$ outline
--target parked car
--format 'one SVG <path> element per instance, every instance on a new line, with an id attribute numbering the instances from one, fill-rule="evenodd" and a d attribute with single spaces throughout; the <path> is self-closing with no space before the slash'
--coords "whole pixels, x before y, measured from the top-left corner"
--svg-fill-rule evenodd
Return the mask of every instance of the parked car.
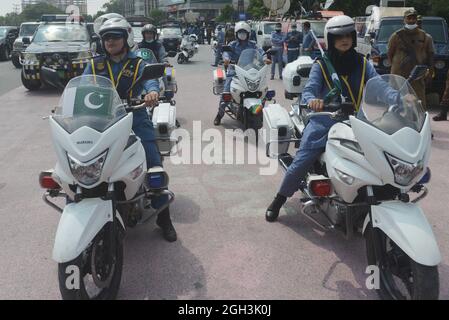
<path id="1" fill-rule="evenodd" d="M 444 18 L 438 17 L 423 17 L 422 29 L 432 36 L 434 43 L 435 51 L 434 62 L 435 76 L 429 88 L 429 92 L 435 92 L 441 95 L 444 90 L 446 77 L 449 66 L 449 47 L 448 26 Z M 379 74 L 389 74 L 391 67 L 391 65 L 387 57 L 387 48 L 388 42 L 392 34 L 403 27 L 403 17 L 388 17 L 381 20 L 379 29 L 377 34 L 373 41 L 371 55 L 374 66 Z"/>
<path id="2" fill-rule="evenodd" d="M 276 21 L 261 21 L 257 24 L 256 31 L 257 44 L 265 50 L 266 50 L 272 46 L 271 39 L 271 34 L 274 30 L 275 32 L 275 27 L 277 23 Z"/>
<path id="3" fill-rule="evenodd" d="M 22 42 L 23 37 L 32 37 L 34 34 L 40 23 L 38 22 L 26 22 L 21 24 L 18 39 L 17 37 L 13 44 L 12 61 L 13 65 L 17 68 L 21 68 L 22 66 L 20 62 L 22 52 L 27 48 L 27 45 L 23 44 L 23 40 Z"/>
<path id="4" fill-rule="evenodd" d="M 11 58 L 13 50 L 13 44 L 19 33 L 19 29 L 17 27 L 7 26 L 1 26 L 0 29 L 0 60 L 8 60 Z"/>
<path id="5" fill-rule="evenodd" d="M 81 75 L 92 57 L 91 47 L 92 43 L 92 39 L 85 23 L 46 22 L 40 25 L 32 38 L 24 37 L 22 41 L 25 45 L 29 45 L 23 53 L 22 66 L 22 82 L 25 87 L 30 90 L 37 90 L 41 87 L 40 68 L 44 66 L 57 70 L 59 76 L 64 83 L 72 78 Z"/>

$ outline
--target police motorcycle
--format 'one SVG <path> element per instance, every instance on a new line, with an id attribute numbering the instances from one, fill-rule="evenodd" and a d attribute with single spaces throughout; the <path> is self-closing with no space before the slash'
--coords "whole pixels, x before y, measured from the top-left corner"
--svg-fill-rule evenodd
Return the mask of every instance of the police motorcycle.
<path id="1" fill-rule="evenodd" d="M 427 70 L 427 66 L 417 66 L 408 80 L 396 75 L 382 75 L 369 80 L 366 85 L 360 111 L 356 116 L 352 104 L 342 103 L 326 104 L 323 112 L 310 113 L 305 105 L 293 103 L 290 114 L 278 104 L 269 105 L 264 110 L 266 129 L 267 156 L 278 159 L 283 169 L 287 170 L 294 158 L 287 152 L 292 142 L 298 148 L 305 127 L 312 117 L 321 116 L 331 117 L 338 122 L 330 129 L 325 151 L 302 183 L 301 213 L 323 230 L 340 230 L 348 240 L 359 232 L 365 237 L 367 261 L 373 275 L 378 275 L 378 283 L 374 280 L 373 285 L 381 299 L 437 299 L 439 295 L 439 284 L 438 265 L 441 260 L 440 251 L 431 227 L 418 203 L 428 194 L 426 185 L 430 180 L 429 162 L 431 145 L 430 115 L 424 111 L 409 82 L 423 77 Z M 391 88 L 393 102 L 387 103 L 381 101 L 382 88 Z M 411 194 L 418 194 L 413 200 Z"/>
<path id="2" fill-rule="evenodd" d="M 133 112 L 146 107 L 143 100 L 135 99 L 121 100 L 111 81 L 105 77 L 89 75 L 72 79 L 65 88 L 58 106 L 48 118 L 50 122 L 52 140 L 57 156 L 57 163 L 54 169 L 41 172 L 39 178 L 40 186 L 46 190 L 43 196 L 45 203 L 62 213 L 56 234 L 52 257 L 58 264 L 58 274 L 60 291 L 63 299 L 114 299 L 118 292 L 121 280 L 123 263 L 123 239 L 127 229 L 147 222 L 174 201 L 174 194 L 168 188 L 168 176 L 162 167 L 155 167 L 148 170 L 144 148 L 139 138 L 132 133 Z M 135 86 L 144 81 L 161 77 L 166 67 L 162 64 L 146 65 L 141 77 L 135 82 Z M 41 76 L 54 85 L 63 88 L 55 71 L 44 67 Z M 151 201 L 162 196 L 168 196 L 168 203 L 157 210 L 151 207 Z M 63 208 L 57 206 L 56 198 L 74 199 Z"/>
<path id="3" fill-rule="evenodd" d="M 187 62 L 196 54 L 198 53 L 199 46 L 198 43 L 198 39 L 197 35 L 193 34 L 189 35 L 184 35 L 182 39 L 180 47 L 180 51 L 178 55 L 177 62 L 180 64 Z"/>
<path id="4" fill-rule="evenodd" d="M 242 52 L 236 65 L 232 60 L 228 68 L 233 68 L 236 74 L 232 79 L 230 92 L 223 92 L 226 75 L 224 71 L 219 68 L 213 71 L 214 78 L 213 91 L 214 95 L 222 95 L 222 100 L 226 105 L 225 113 L 233 119 L 243 123 L 245 130 L 250 128 L 256 130 L 261 129 L 263 122 L 263 115 L 262 111 L 265 105 L 266 101 L 271 101 L 275 96 L 275 90 L 268 90 L 267 76 L 268 72 L 268 66 L 264 62 L 263 56 L 255 49 L 246 49 Z M 233 49 L 229 46 L 223 46 L 223 50 L 228 52 Z"/>

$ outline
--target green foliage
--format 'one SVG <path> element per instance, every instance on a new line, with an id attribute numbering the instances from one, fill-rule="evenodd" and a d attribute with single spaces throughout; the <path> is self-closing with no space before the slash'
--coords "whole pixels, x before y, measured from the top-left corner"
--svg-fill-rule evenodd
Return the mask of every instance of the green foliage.
<path id="1" fill-rule="evenodd" d="M 223 22 L 229 22 L 233 20 L 234 12 L 235 12 L 232 6 L 230 5 L 226 5 L 222 10 L 220 16 L 217 17 L 216 21 Z"/>
<path id="2" fill-rule="evenodd" d="M 103 8 L 104 13 L 117 13 L 123 15 L 124 15 L 125 5 L 125 1 L 123 0 L 110 0 L 110 1 L 104 4 L 102 8 Z"/>
<path id="3" fill-rule="evenodd" d="M 47 3 L 42 2 L 34 5 L 30 5 L 25 8 L 22 12 L 21 15 L 25 21 L 35 21 L 39 19 L 40 19 L 43 14 L 66 14 L 63 11 Z"/>
<path id="4" fill-rule="evenodd" d="M 164 20 L 166 19 L 166 13 L 163 11 L 159 9 L 154 9 L 150 11 L 149 16 L 152 20 L 153 24 L 158 25 Z"/>
<path id="5" fill-rule="evenodd" d="M 261 19 L 268 16 L 269 14 L 269 9 L 264 6 L 263 0 L 250 0 L 249 6 L 247 11 L 252 15 L 253 19 Z"/>

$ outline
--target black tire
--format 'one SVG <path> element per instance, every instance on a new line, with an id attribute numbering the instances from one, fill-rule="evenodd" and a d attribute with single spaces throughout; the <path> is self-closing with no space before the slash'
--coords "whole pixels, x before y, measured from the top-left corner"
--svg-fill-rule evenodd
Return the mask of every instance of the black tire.
<path id="1" fill-rule="evenodd" d="M 33 80 L 25 79 L 23 70 L 21 73 L 21 81 L 25 88 L 31 91 L 36 91 L 40 89 L 42 84 L 40 80 Z"/>
<path id="2" fill-rule="evenodd" d="M 386 262 L 382 267 L 375 255 L 373 229 L 370 223 L 365 232 L 367 260 L 369 265 L 375 265 L 379 267 L 380 275 L 380 287 L 376 291 L 379 297 L 384 300 L 402 300 L 406 299 L 415 300 L 436 300 L 439 296 L 439 275 L 437 266 L 424 266 L 414 261 L 408 256 L 383 232 L 379 229 L 380 246 L 382 253 L 385 257 Z M 400 290 L 397 285 L 398 281 L 401 286 L 404 290 Z M 399 275 L 395 270 L 401 270 L 401 275 Z"/>
<path id="3" fill-rule="evenodd" d="M 0 59 L 1 61 L 5 61 L 9 60 L 11 53 L 9 48 L 6 45 L 2 47 L 0 53 Z"/>
<path id="4" fill-rule="evenodd" d="M 17 56 L 12 56 L 12 64 L 18 69 L 22 68 L 22 65 L 20 63 L 19 56 L 15 55 Z"/>
<path id="5" fill-rule="evenodd" d="M 64 300 L 111 300 L 116 298 L 120 286 L 123 264 L 123 245 L 121 233 L 116 231 L 116 251 L 115 262 L 108 266 L 113 269 L 112 274 L 108 273 L 108 278 L 111 277 L 109 284 L 109 286 L 101 289 L 97 286 L 98 292 L 96 295 L 90 296 L 86 287 L 86 283 L 84 281 L 85 277 L 92 277 L 91 272 L 92 255 L 94 251 L 94 246 L 100 250 L 102 250 L 101 245 L 107 244 L 106 240 L 109 236 L 108 228 L 112 225 L 109 222 L 97 235 L 92 243 L 91 247 L 88 248 L 75 259 L 67 263 L 58 264 L 58 272 L 59 284 L 61 295 Z M 68 289 L 66 285 L 66 281 L 72 281 L 68 278 L 72 275 L 66 273 L 69 267 L 73 267 L 73 266 L 77 267 L 80 272 L 80 278 L 83 279 L 79 284 L 79 289 Z M 97 253 L 101 256 L 105 251 Z M 119 224 L 118 220 L 115 224 Z M 105 247 L 103 250 L 107 250 Z"/>
<path id="6" fill-rule="evenodd" d="M 183 59 L 182 53 L 179 53 L 178 55 L 177 62 L 178 64 L 182 64 L 184 61 L 184 57 Z"/>

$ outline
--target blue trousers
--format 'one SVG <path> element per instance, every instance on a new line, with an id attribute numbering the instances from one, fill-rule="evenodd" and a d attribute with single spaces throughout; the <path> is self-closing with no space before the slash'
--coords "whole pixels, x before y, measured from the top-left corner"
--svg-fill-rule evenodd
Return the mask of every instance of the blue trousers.
<path id="1" fill-rule="evenodd" d="M 145 109 L 143 109 L 138 111 L 134 112 L 133 119 L 133 124 L 132 128 L 134 132 L 140 139 L 145 151 L 146 156 L 147 168 L 150 168 L 158 166 L 162 167 L 162 162 L 160 154 L 155 138 L 154 130 L 153 125 Z M 168 196 L 164 195 L 164 196 L 159 197 L 152 200 L 152 207 L 157 209 L 163 206 L 168 200 Z"/>
<path id="2" fill-rule="evenodd" d="M 292 48 L 289 48 L 287 54 L 288 63 L 295 61 L 298 58 L 299 54 L 299 48 L 296 49 L 298 50 L 292 50 Z"/>
<path id="3" fill-rule="evenodd" d="M 277 48 L 279 49 L 273 49 L 276 50 L 272 53 L 272 57 L 271 74 L 273 78 L 275 75 L 276 64 L 278 65 L 279 75 L 280 78 L 282 76 L 283 62 L 283 53 L 281 48 Z"/>
<path id="4" fill-rule="evenodd" d="M 289 167 L 285 175 L 278 193 L 286 197 L 292 197 L 294 193 L 298 190 L 307 173 L 312 166 L 319 158 L 324 151 L 324 148 L 308 149 L 310 148 L 300 148 L 297 152 L 294 159 L 292 163 Z"/>
<path id="5" fill-rule="evenodd" d="M 222 55 L 222 51 L 221 46 L 217 46 L 217 47 L 215 51 L 215 63 L 213 64 L 217 65 L 220 61 Z"/>
<path id="6" fill-rule="evenodd" d="M 236 74 L 234 69 L 231 67 L 229 67 L 227 72 L 223 90 L 223 92 L 230 92 L 230 88 L 232 80 L 235 75 Z M 224 102 L 222 96 L 221 96 L 219 104 L 219 108 L 218 113 L 220 117 L 223 117 L 225 113 L 226 104 Z"/>

